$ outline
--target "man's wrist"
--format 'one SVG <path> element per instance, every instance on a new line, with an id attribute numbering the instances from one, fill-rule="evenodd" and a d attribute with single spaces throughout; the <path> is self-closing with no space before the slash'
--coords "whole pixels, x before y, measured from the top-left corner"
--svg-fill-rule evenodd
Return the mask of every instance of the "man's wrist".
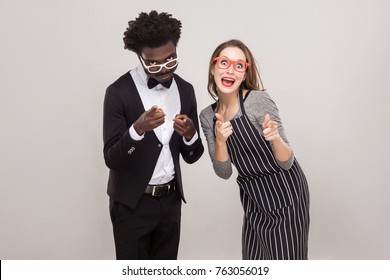
<path id="1" fill-rule="evenodd" d="M 186 137 L 183 136 L 184 143 L 189 146 L 196 142 L 198 140 L 199 136 L 196 130 L 195 133 L 190 140 L 187 140 Z"/>
<path id="2" fill-rule="evenodd" d="M 133 126 L 135 131 L 139 136 L 143 136 L 145 132 L 146 131 L 142 131 L 141 128 L 140 130 L 136 124 L 135 122 Z"/>
<path id="3" fill-rule="evenodd" d="M 133 140 L 138 141 L 142 140 L 144 138 L 144 134 L 140 135 L 138 133 L 135 129 L 134 125 L 132 125 L 129 130 L 130 136 Z"/>

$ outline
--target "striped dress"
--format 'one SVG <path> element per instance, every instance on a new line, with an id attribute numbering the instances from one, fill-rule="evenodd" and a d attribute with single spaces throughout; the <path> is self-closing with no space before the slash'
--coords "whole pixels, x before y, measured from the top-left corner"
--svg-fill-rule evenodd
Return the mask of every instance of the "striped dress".
<path id="1" fill-rule="evenodd" d="M 242 251 L 243 259 L 295 260 L 308 258 L 309 205 L 309 195 L 307 182 L 304 173 L 295 158 L 289 170 L 282 169 L 273 155 L 272 148 L 270 144 L 255 127 L 246 114 L 242 95 L 240 95 L 240 104 L 242 115 L 231 120 L 233 132 L 229 137 L 227 142 L 230 159 L 237 169 L 238 173 L 237 181 L 240 188 L 240 197 L 244 212 L 244 216 L 242 236 Z"/>

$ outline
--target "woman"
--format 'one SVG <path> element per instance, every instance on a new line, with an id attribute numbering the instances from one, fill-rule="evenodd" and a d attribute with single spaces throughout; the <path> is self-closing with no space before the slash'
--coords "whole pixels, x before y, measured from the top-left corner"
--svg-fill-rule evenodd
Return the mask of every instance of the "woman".
<path id="1" fill-rule="evenodd" d="M 246 45 L 238 40 L 230 40 L 219 45 L 214 52 L 210 60 L 208 78 L 208 91 L 216 102 L 203 110 L 200 115 L 201 125 L 207 141 L 210 155 L 215 173 L 224 179 L 228 179 L 232 173 L 232 163 L 237 168 L 241 202 L 245 213 L 242 233 L 243 259 L 308 259 L 309 203 L 309 194 L 306 178 L 296 159 L 287 141 L 279 115 L 277 107 L 263 87 L 253 55 Z"/>

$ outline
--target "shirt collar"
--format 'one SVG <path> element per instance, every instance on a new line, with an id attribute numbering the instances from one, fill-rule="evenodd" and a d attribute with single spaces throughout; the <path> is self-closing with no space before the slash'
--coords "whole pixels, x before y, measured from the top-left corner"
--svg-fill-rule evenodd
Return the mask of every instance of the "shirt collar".
<path id="1" fill-rule="evenodd" d="M 145 71 L 141 64 L 139 64 L 136 69 L 136 70 L 138 73 L 145 86 L 147 86 L 147 82 L 149 78 L 145 72 Z"/>

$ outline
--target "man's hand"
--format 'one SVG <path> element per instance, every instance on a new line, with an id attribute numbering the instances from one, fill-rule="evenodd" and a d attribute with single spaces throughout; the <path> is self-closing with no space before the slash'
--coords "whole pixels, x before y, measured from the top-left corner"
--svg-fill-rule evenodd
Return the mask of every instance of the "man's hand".
<path id="1" fill-rule="evenodd" d="M 134 124 L 134 128 L 138 135 L 143 135 L 146 131 L 150 131 L 159 126 L 165 122 L 165 114 L 162 109 L 155 105 L 150 110 L 146 111 L 138 118 Z"/>
<path id="2" fill-rule="evenodd" d="M 185 137 L 187 141 L 190 141 L 195 134 L 196 130 L 193 122 L 192 119 L 187 116 L 183 114 L 177 114 L 173 120 L 173 126 L 176 132 L 181 136 Z"/>

